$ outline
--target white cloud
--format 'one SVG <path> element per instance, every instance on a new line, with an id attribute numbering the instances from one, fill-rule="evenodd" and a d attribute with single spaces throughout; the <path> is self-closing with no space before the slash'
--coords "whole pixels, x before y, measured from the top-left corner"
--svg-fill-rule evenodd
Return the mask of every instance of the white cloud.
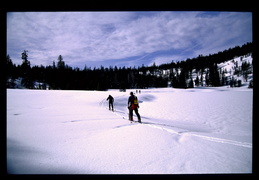
<path id="1" fill-rule="evenodd" d="M 154 57 L 149 57 L 150 61 L 155 59 L 162 62 L 166 61 L 167 56 L 169 61 L 175 57 L 184 57 L 186 54 L 194 56 L 201 54 L 213 53 L 217 51 L 237 45 L 241 45 L 252 40 L 252 22 L 251 13 L 216 13 L 190 12 L 57 12 L 25 12 L 20 13 L 8 13 L 7 18 L 7 52 L 18 65 L 21 61 L 19 54 L 25 49 L 29 50 L 29 58 L 37 64 L 41 64 L 46 65 L 57 59 L 59 53 L 63 56 L 66 63 L 72 66 L 81 63 L 83 67 L 88 61 L 103 62 L 106 60 L 125 59 L 154 53 L 158 51 L 170 51 L 179 53 L 171 56 L 167 54 L 163 55 L 158 55 L 164 60 Z"/>

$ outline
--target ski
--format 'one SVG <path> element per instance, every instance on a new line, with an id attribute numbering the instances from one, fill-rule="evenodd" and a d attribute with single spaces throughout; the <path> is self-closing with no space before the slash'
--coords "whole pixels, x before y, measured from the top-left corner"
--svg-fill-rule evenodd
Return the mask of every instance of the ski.
<path id="1" fill-rule="evenodd" d="M 141 122 L 136 121 L 132 121 L 128 120 L 132 123 L 140 123 L 141 125 Z"/>
<path id="2" fill-rule="evenodd" d="M 121 117 L 125 120 L 127 120 L 131 123 L 140 123 L 141 125 L 142 122 L 135 121 L 131 120 L 133 121 L 127 119 L 123 116 Z"/>
<path id="3" fill-rule="evenodd" d="M 134 121 L 132 121 L 128 119 L 130 117 L 127 118 L 123 115 L 119 115 L 118 112 L 118 110 L 117 112 L 114 108 L 114 110 L 109 110 L 111 109 L 105 108 L 108 110 L 115 113 L 116 115 L 120 116 L 125 120 L 129 121 L 131 123 L 138 123 L 142 124 L 142 122 Z M 129 115 L 127 113 L 123 112 L 122 114 Z M 120 113 L 121 113 L 121 112 L 120 111 Z"/>

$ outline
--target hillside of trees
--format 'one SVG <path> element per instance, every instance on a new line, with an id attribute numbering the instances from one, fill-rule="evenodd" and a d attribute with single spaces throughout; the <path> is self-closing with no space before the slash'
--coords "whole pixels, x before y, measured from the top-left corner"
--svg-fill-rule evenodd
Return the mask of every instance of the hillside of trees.
<path id="1" fill-rule="evenodd" d="M 216 86 L 231 85 L 235 79 L 223 79 L 225 72 L 218 69 L 218 64 L 225 62 L 239 56 L 252 55 L 253 49 L 253 43 L 247 43 L 242 46 L 238 46 L 207 56 L 200 55 L 197 57 L 183 61 L 169 63 L 158 66 L 154 64 L 151 66 L 144 66 L 136 68 L 111 66 L 108 68 L 101 67 L 92 69 L 87 67 L 87 66 L 82 70 L 78 68 L 73 68 L 66 64 L 61 54 L 59 55 L 56 62 L 54 60 L 52 65 L 44 66 L 31 66 L 28 56 L 29 56 L 28 51 L 24 50 L 21 54 L 22 65 L 17 65 L 13 63 L 9 55 L 6 56 L 6 70 L 7 74 L 6 83 L 7 88 L 17 88 L 16 83 L 19 79 L 24 87 L 30 89 L 46 89 L 79 90 L 95 90 L 118 89 L 142 88 L 155 87 L 167 87 L 169 85 L 175 88 L 191 88 L 195 86 Z M 243 63 L 242 68 L 238 68 L 235 72 L 243 75 L 251 73 L 252 64 Z M 193 73 L 199 74 L 194 81 L 193 79 Z"/>

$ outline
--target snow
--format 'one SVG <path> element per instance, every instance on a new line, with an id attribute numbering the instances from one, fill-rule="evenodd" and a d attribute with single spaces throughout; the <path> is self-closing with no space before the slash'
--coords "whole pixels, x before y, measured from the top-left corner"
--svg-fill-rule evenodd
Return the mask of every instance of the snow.
<path id="1" fill-rule="evenodd" d="M 27 90 L 23 89 L 7 89 L 7 165 L 8 173 L 17 174 L 173 174 L 252 173 L 252 112 L 253 90 L 248 88 L 206 87 L 202 88 L 184 89 L 165 88 L 141 90 L 141 94 L 137 94 L 140 104 L 139 112 L 142 118 L 142 124 L 129 122 L 127 112 L 127 101 L 130 90 L 121 93 L 119 90 L 99 91 Z M 115 112 L 109 111 L 106 99 L 110 93 L 115 99 Z M 135 114 L 133 120 L 137 120 Z"/>
<path id="2" fill-rule="evenodd" d="M 225 71 L 224 77 L 227 78 L 228 83 L 226 84 L 229 84 L 229 81 L 233 78 L 241 81 L 241 86 L 249 86 L 249 82 L 253 79 L 253 58 L 251 53 L 248 54 L 243 56 L 236 57 L 227 61 L 217 64 L 218 68 L 218 70 L 220 73 L 220 79 L 222 79 L 222 75 L 221 72 Z M 235 69 L 238 69 L 240 72 L 242 68 L 242 63 L 246 63 L 245 62 L 251 65 L 250 66 L 247 76 L 247 80 L 245 77 L 243 73 L 235 74 Z M 199 79 L 201 79 L 201 75 L 199 71 L 199 74 L 196 69 L 193 69 L 192 74 L 192 79 L 195 85 L 195 81 L 198 75 Z M 206 74 L 207 73 L 203 73 L 202 78 L 203 76 L 203 81 L 202 83 L 204 87 L 206 84 Z M 205 68 L 205 72 L 208 70 L 209 70 L 209 68 Z"/>
<path id="3" fill-rule="evenodd" d="M 248 76 L 248 82 L 246 82 L 244 77 L 243 75 L 237 76 L 239 75 L 234 75 L 235 65 L 236 67 L 235 63 L 237 63 L 238 68 L 241 69 L 242 63 L 246 62 L 252 65 L 253 59 L 252 55 L 251 54 L 247 54 L 249 55 L 237 57 L 231 60 L 227 61 L 223 63 L 218 64 L 218 68 L 222 70 L 226 70 L 227 74 L 226 72 L 225 76 L 230 78 L 230 77 L 234 76 L 233 77 L 242 81 L 242 84 L 248 86 L 249 83 L 252 78 L 253 80 L 253 74 L 251 70 L 251 72 Z"/>

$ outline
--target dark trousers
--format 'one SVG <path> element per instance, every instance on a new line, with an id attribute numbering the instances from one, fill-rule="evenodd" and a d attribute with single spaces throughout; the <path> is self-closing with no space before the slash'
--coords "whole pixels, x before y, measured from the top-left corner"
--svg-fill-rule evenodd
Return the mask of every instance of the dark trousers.
<path id="1" fill-rule="evenodd" d="M 141 118 L 139 113 L 138 112 L 138 108 L 132 109 L 133 108 L 129 108 L 129 120 L 131 120 L 132 122 L 133 118 L 133 110 L 134 110 L 136 115 L 137 115 L 139 123 L 140 121 L 141 123 Z"/>
<path id="2" fill-rule="evenodd" d="M 113 111 L 113 102 L 109 102 L 109 111 L 111 108 L 111 106 Z"/>

